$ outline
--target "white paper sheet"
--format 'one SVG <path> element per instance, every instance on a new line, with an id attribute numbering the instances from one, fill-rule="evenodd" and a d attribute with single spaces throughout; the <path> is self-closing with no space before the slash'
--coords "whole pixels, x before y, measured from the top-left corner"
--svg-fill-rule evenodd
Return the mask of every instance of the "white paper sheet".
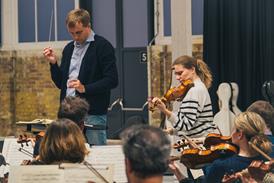
<path id="1" fill-rule="evenodd" d="M 121 145 L 107 145 L 105 146 L 93 146 L 90 151 L 91 151 L 89 155 L 86 159 L 86 161 L 90 162 L 92 164 L 113 164 L 114 166 L 114 176 L 113 180 L 118 183 L 126 183 L 127 181 L 127 179 L 125 171 L 125 167 L 124 156 Z"/>

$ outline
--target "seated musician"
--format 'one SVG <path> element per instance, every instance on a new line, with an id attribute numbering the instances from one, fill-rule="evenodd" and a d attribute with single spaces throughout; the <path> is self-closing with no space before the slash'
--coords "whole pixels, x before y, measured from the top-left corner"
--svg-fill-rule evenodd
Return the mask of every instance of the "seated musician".
<path id="1" fill-rule="evenodd" d="M 189 137 L 205 137 L 208 133 L 212 133 L 216 129 L 213 123 L 213 115 L 211 101 L 208 89 L 211 85 L 212 80 L 212 76 L 205 62 L 201 60 L 192 57 L 186 56 L 181 56 L 174 61 L 173 65 L 173 69 L 175 73 L 176 79 L 181 83 L 187 80 L 191 80 L 195 85 L 191 88 L 190 88 L 181 102 L 180 108 L 176 114 L 168 110 L 166 106 L 161 99 L 156 97 L 149 101 L 149 105 L 157 108 L 167 116 L 168 120 L 173 123 L 173 129 L 168 129 L 167 132 L 170 133 L 177 131 L 179 136 L 181 132 Z"/>
<path id="2" fill-rule="evenodd" d="M 63 101 L 61 103 L 57 115 L 59 119 L 62 118 L 66 118 L 71 120 L 77 124 L 80 128 L 83 133 L 84 127 L 84 121 L 88 114 L 89 106 L 89 104 L 83 99 L 79 97 L 75 97 L 69 96 L 67 97 L 65 97 Z M 39 140 L 35 142 L 33 154 L 35 158 L 39 153 L 40 141 L 41 143 L 42 138 L 39 138 Z"/>
<path id="3" fill-rule="evenodd" d="M 168 166 L 168 162 L 170 155 L 171 148 L 169 139 L 164 132 L 160 129 L 152 126 L 144 125 L 135 125 L 128 128 L 123 132 L 121 136 L 123 144 L 123 151 L 125 155 L 125 159 L 126 173 L 129 183 L 159 183 L 163 182 L 163 175 L 166 170 Z"/>
<path id="4" fill-rule="evenodd" d="M 71 120 L 77 124 L 83 132 L 84 128 L 84 122 L 88 114 L 89 106 L 89 104 L 83 99 L 79 97 L 75 97 L 69 96 L 67 97 L 65 97 L 63 101 L 62 101 L 58 111 L 58 118 L 66 118 Z"/>
<path id="5" fill-rule="evenodd" d="M 253 160 L 265 160 L 258 152 L 254 150 L 249 143 L 253 144 L 260 148 L 261 150 L 267 154 L 271 151 L 271 143 L 267 137 L 264 133 L 265 129 L 266 129 L 266 125 L 264 121 L 258 114 L 251 112 L 244 112 L 235 117 L 233 131 L 231 135 L 232 139 L 232 143 L 233 143 L 239 147 L 239 151 L 238 154 L 228 158 L 215 160 L 213 163 L 206 167 L 205 174 L 203 182 L 220 182 L 225 174 L 227 174 L 240 171 L 248 167 Z M 184 177 L 176 172 L 175 172 L 180 179 L 180 182 L 191 182 L 195 181 Z M 176 167 L 171 164 L 171 166 L 175 171 Z"/>
<path id="6" fill-rule="evenodd" d="M 272 143 L 272 153 L 269 154 L 269 155 L 272 159 L 274 156 L 274 145 L 273 147 L 274 139 L 273 135 L 274 133 L 274 109 L 270 103 L 266 101 L 260 100 L 258 100 L 251 104 L 247 109 L 247 111 L 255 112 L 256 113 L 260 115 L 264 120 L 266 124 L 266 128 L 265 133 L 268 137 Z M 239 172 L 235 173 L 235 178 L 237 178 L 241 179 L 242 182 L 255 182 L 253 175 L 251 175 L 247 172 L 243 173 L 244 172 Z M 271 178 L 274 183 L 274 177 L 271 173 L 267 173 L 269 174 L 266 174 L 265 179 L 269 181 Z"/>
<path id="7" fill-rule="evenodd" d="M 38 161 L 34 161 L 29 164 L 49 164 L 72 163 L 80 163 L 84 161 L 85 157 L 88 153 L 88 151 L 85 145 L 85 139 L 79 127 L 75 123 L 68 119 L 62 118 L 64 119 L 59 119 L 51 123 L 47 129 L 45 135 L 42 140 L 40 145 L 39 156 Z"/>
<path id="8" fill-rule="evenodd" d="M 249 106 L 247 110 L 248 111 L 254 112 L 260 115 L 265 121 L 267 128 L 265 132 L 265 133 L 269 138 L 272 143 L 272 152 L 270 155 L 270 157 L 274 158 L 274 145 L 273 147 L 274 141 L 274 135 L 273 137 L 274 131 L 274 109 L 272 105 L 269 102 L 260 100 L 258 101 L 256 101 Z"/>

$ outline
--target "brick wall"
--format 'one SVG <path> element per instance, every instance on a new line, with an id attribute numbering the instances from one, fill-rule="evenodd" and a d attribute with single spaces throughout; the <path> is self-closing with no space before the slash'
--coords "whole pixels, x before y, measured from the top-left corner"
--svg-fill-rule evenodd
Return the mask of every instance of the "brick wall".
<path id="1" fill-rule="evenodd" d="M 15 121 L 30 121 L 37 118 L 45 118 L 54 119 L 59 106 L 59 91 L 51 80 L 49 70 L 49 65 L 45 59 L 43 58 L 41 50 L 34 50 L 30 51 L 0 51 L 0 129 L 0 136 L 13 135 L 15 134 Z M 60 55 L 61 50 L 57 51 Z"/>

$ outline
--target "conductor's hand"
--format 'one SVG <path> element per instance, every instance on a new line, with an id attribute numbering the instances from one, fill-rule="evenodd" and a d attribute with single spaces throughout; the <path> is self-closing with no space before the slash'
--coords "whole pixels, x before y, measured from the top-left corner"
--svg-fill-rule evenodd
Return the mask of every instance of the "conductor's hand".
<path id="1" fill-rule="evenodd" d="M 80 93 L 85 93 L 85 88 L 83 84 L 81 84 L 81 82 L 77 79 L 71 79 L 73 80 L 69 80 L 68 83 L 67 87 L 70 88 L 74 88 Z"/>
<path id="2" fill-rule="evenodd" d="M 56 64 L 57 63 L 57 59 L 55 54 L 52 48 L 50 47 L 46 47 L 45 49 L 44 47 L 43 53 L 44 57 L 52 64 Z"/>

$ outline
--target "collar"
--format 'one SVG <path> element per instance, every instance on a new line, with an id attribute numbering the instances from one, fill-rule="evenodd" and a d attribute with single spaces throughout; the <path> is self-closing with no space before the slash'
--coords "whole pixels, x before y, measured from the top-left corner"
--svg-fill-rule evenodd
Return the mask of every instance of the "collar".
<path id="1" fill-rule="evenodd" d="M 86 40 L 83 44 L 80 44 L 75 41 L 74 42 L 74 46 L 76 47 L 80 47 L 90 43 L 91 42 L 95 41 L 94 37 L 95 35 L 95 34 L 91 29 L 91 32 L 87 39 Z"/>

